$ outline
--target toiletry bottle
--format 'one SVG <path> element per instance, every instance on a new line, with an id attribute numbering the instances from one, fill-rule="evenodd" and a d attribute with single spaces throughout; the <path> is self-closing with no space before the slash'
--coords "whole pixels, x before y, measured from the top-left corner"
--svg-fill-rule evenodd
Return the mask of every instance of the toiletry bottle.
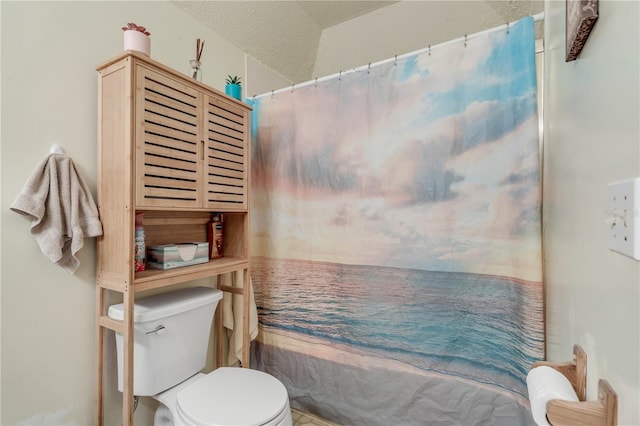
<path id="1" fill-rule="evenodd" d="M 144 213 L 136 213 L 135 218 L 135 224 L 134 247 L 135 252 L 134 255 L 134 272 L 140 272 L 145 270 L 146 256 L 145 233 L 143 225 L 143 217 Z"/>
<path id="2" fill-rule="evenodd" d="M 221 213 L 214 213 L 211 218 L 210 222 L 208 224 L 209 257 L 212 259 L 223 257 L 223 219 Z"/>

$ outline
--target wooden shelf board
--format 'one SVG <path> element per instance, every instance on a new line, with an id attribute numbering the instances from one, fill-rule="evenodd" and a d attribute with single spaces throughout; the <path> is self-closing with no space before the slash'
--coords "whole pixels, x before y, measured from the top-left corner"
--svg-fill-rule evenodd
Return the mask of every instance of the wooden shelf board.
<path id="1" fill-rule="evenodd" d="M 218 259 L 212 259 L 207 263 L 166 270 L 150 269 L 142 272 L 136 273 L 134 284 L 136 292 L 192 280 L 235 271 L 248 268 L 249 262 L 247 258 L 233 257 L 223 257 Z"/>

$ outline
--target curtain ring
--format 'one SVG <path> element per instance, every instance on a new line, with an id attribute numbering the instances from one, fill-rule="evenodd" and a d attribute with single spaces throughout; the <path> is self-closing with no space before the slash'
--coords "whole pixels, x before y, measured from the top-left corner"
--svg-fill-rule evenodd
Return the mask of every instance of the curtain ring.
<path id="1" fill-rule="evenodd" d="M 428 55 L 431 56 L 431 45 L 428 45 Z"/>
<path id="2" fill-rule="evenodd" d="M 467 34 L 465 34 L 464 37 L 464 47 L 467 47 Z"/>
<path id="3" fill-rule="evenodd" d="M 370 63 L 369 61 L 368 66 L 367 72 L 369 75 L 371 67 L 371 62 Z"/>
<path id="4" fill-rule="evenodd" d="M 318 78 L 316 76 L 315 81 L 314 87 L 317 87 Z"/>
<path id="5" fill-rule="evenodd" d="M 394 66 L 397 65 L 397 55 L 398 57 L 397 53 L 394 58 Z"/>
<path id="6" fill-rule="evenodd" d="M 341 81 L 342 70 L 340 70 L 339 73 L 339 81 Z"/>
<path id="7" fill-rule="evenodd" d="M 292 84 L 291 89 L 291 93 L 295 92 L 294 91 L 294 88 L 295 84 L 296 83 Z"/>
<path id="8" fill-rule="evenodd" d="M 509 34 L 509 21 L 507 21 L 506 24 L 506 33 Z"/>
<path id="9" fill-rule="evenodd" d="M 271 93 L 271 97 L 272 99 L 274 95 L 274 91 L 276 90 L 272 89 Z"/>

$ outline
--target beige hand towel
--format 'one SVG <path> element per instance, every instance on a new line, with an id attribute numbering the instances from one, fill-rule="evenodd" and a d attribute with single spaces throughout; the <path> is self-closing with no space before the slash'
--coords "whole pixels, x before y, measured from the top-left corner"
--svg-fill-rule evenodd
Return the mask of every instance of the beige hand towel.
<path id="1" fill-rule="evenodd" d="M 76 254 L 84 246 L 84 238 L 102 235 L 102 228 L 97 208 L 90 191 L 83 179 L 78 175 L 71 159 L 65 155 L 51 154 L 40 164 L 25 184 L 10 208 L 16 212 L 32 218 L 31 233 L 39 245 L 41 250 L 52 262 L 56 263 L 72 274 L 76 271 L 79 264 Z"/>
<path id="2" fill-rule="evenodd" d="M 227 331 L 229 347 L 227 361 L 227 365 L 234 365 L 242 361 L 243 338 L 242 337 L 243 319 L 242 310 L 243 296 L 225 292 L 223 296 L 223 324 Z M 250 340 L 254 340 L 258 334 L 258 325 L 257 308 L 255 302 L 252 283 L 249 278 L 249 326 Z M 242 287 L 242 283 L 244 274 L 241 270 L 234 273 L 224 274 L 218 278 L 220 284 L 235 287 Z"/>

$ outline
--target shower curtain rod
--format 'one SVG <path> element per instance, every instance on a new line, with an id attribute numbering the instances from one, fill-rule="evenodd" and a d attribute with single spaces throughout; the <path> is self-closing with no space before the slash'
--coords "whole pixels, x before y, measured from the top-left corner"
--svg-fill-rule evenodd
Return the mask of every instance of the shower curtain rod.
<path id="1" fill-rule="evenodd" d="M 307 81 L 299 84 L 295 84 L 276 90 L 258 95 L 253 95 L 252 100 L 269 95 L 279 94 L 289 90 L 293 91 L 297 88 L 301 88 L 336 78 L 340 78 L 344 75 L 365 70 L 410 56 L 433 50 L 440 47 L 457 42 L 464 41 L 465 43 L 474 37 L 490 32 L 508 28 L 509 23 L 469 35 L 465 35 L 462 37 L 424 48 L 383 60 L 363 66 L 361 66 L 323 77 Z M 535 22 L 544 21 L 544 12 L 539 13 L 531 16 Z"/>

